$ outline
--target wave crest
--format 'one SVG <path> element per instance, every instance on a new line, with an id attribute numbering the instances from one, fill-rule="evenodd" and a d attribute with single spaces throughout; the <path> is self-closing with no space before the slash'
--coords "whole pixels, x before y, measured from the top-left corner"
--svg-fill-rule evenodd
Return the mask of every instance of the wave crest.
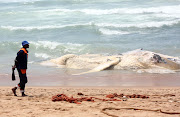
<path id="1" fill-rule="evenodd" d="M 103 28 L 100 28 L 99 30 L 102 34 L 109 35 L 119 35 L 130 34 L 130 32 L 120 31 L 115 30 L 111 30 Z"/>
<path id="2" fill-rule="evenodd" d="M 55 29 L 59 29 L 71 27 L 78 27 L 82 26 L 86 27 L 91 26 L 96 26 L 100 28 L 106 27 L 123 28 L 135 27 L 138 28 L 149 28 L 153 27 L 158 28 L 164 26 L 171 26 L 179 23 L 180 22 L 180 18 L 179 20 L 169 21 L 153 22 L 140 23 L 128 24 L 122 24 L 124 23 L 120 24 L 106 23 L 93 23 L 93 22 L 78 24 L 61 25 L 52 25 L 36 26 L 25 26 L 27 27 L 23 26 L 0 26 L 1 29 L 4 29 L 12 31 L 21 30 L 27 31 L 38 30 L 44 30 Z M 117 33 L 119 32 L 115 32 L 113 33 L 121 34 L 121 32 Z M 105 32 L 106 31 L 101 31 L 104 29 L 100 29 L 101 32 Z M 107 31 L 106 32 L 107 34 Z"/>
<path id="3" fill-rule="evenodd" d="M 36 12 L 45 13 L 49 12 L 50 13 L 72 13 L 77 12 L 86 14 L 91 15 L 100 15 L 117 14 L 138 14 L 155 13 L 159 13 L 164 14 L 162 13 L 169 14 L 174 14 L 178 15 L 180 12 L 180 5 L 175 5 L 173 6 L 163 6 L 157 7 L 141 8 L 121 8 L 105 9 L 52 9 L 46 10 L 34 11 Z"/>
<path id="4" fill-rule="evenodd" d="M 155 27 L 156 28 L 164 26 L 171 26 L 179 23 L 180 21 L 180 20 L 176 20 L 174 21 L 168 21 L 154 22 L 139 23 L 134 24 L 136 23 L 132 24 L 119 24 L 105 23 L 100 23 L 96 24 L 97 26 L 102 27 L 108 27 L 123 28 L 135 27 L 140 28 L 148 28 Z"/>

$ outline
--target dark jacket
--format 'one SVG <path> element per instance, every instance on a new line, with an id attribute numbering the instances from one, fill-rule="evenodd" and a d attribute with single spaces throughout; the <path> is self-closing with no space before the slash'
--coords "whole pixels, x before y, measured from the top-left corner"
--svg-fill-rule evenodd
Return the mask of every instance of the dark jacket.
<path id="1" fill-rule="evenodd" d="M 16 61 L 15 59 L 15 64 L 18 70 L 19 69 L 27 69 L 28 55 L 28 51 L 24 48 L 22 48 L 22 50 L 21 48 L 17 54 Z"/>

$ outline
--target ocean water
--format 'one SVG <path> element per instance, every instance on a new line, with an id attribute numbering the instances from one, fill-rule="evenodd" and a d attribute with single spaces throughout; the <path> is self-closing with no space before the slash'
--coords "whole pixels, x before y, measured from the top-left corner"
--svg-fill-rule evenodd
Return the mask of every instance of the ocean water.
<path id="1" fill-rule="evenodd" d="M 30 41 L 29 56 L 29 77 L 38 77 L 40 73 L 47 81 L 47 74 L 65 77 L 71 77 L 69 72 L 69 70 L 42 66 L 38 63 L 68 54 L 75 54 L 79 55 L 84 54 L 100 54 L 109 55 L 118 54 L 137 49 L 142 48 L 145 50 L 156 52 L 172 56 L 180 57 L 180 0 L 102 0 L 0 0 L 0 70 L 1 68 L 0 75 L 5 75 L 10 77 L 11 73 L 11 66 L 18 50 L 21 48 L 21 42 L 25 40 Z M 112 72 L 104 72 L 92 75 L 95 77 L 99 75 L 108 76 L 104 74 L 116 74 L 120 71 Z M 179 77 L 178 73 L 175 77 Z M 72 70 L 71 72 L 77 72 Z"/>

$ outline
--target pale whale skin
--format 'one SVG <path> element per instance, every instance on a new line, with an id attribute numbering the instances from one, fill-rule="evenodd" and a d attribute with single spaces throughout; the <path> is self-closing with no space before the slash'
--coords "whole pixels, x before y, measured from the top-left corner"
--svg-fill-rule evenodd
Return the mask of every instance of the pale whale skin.
<path id="1" fill-rule="evenodd" d="M 180 60 L 178 57 L 174 57 L 157 53 L 149 51 L 146 51 L 141 49 L 137 49 L 137 50 L 130 51 L 122 54 L 120 55 L 114 55 L 108 56 L 97 54 L 88 54 L 80 55 L 68 54 L 58 58 L 43 62 L 42 64 L 47 64 L 45 63 L 50 62 L 54 64 L 55 65 L 60 65 L 61 67 L 77 69 L 91 69 L 88 71 L 83 73 L 75 74 L 76 75 L 101 71 L 107 69 L 111 67 L 113 69 L 124 69 L 122 70 L 130 69 L 137 72 L 142 73 L 142 72 L 157 73 L 174 73 L 179 71 L 180 69 Z"/>

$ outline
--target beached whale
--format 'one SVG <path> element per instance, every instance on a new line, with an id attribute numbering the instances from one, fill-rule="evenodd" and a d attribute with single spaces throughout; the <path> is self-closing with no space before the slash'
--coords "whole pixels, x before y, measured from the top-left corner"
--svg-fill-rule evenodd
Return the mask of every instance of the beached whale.
<path id="1" fill-rule="evenodd" d="M 118 64 L 120 62 L 120 58 L 116 57 L 112 57 L 114 58 L 109 59 L 104 63 L 101 64 L 93 69 L 89 71 L 77 74 L 72 74 L 74 75 L 78 75 L 90 73 L 95 72 L 101 71 L 109 68 L 113 66 Z"/>
<path id="2" fill-rule="evenodd" d="M 159 73 L 173 73 L 179 70 L 180 70 L 180 60 L 178 57 L 174 57 L 161 54 L 149 51 L 147 51 L 140 49 L 136 49 L 138 50 L 135 50 L 120 54 L 121 55 L 113 55 L 109 56 L 97 54 L 91 54 L 77 55 L 71 54 L 65 55 L 61 57 L 54 59 L 49 60 L 48 62 L 54 63 L 56 65 L 60 65 L 67 68 L 80 69 L 90 69 L 89 71 L 82 73 L 74 74 L 77 75 L 101 71 L 109 68 L 114 69 L 126 69 L 130 70 L 130 69 L 138 72 L 142 72 Z M 47 61 L 45 62 L 42 63 L 46 63 Z"/>

